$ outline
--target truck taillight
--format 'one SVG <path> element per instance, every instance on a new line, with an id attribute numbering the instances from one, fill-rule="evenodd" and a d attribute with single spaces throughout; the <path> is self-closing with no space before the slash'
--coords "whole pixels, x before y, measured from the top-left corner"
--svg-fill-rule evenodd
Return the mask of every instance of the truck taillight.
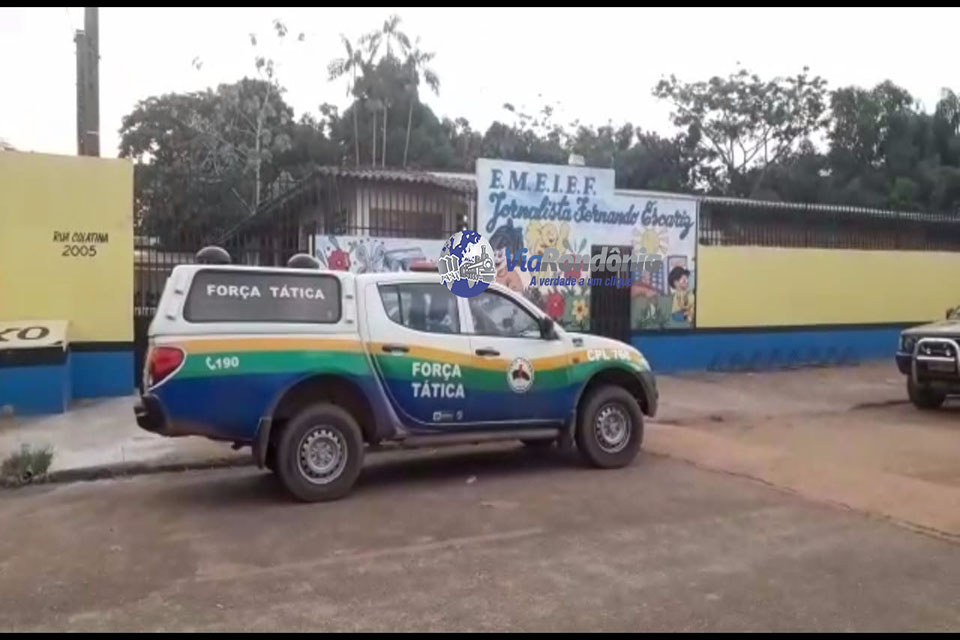
<path id="1" fill-rule="evenodd" d="M 151 387 L 158 384 L 167 378 L 179 368 L 185 357 L 184 353 L 181 349 L 174 347 L 159 346 L 151 348 L 148 365 L 148 386 Z"/>

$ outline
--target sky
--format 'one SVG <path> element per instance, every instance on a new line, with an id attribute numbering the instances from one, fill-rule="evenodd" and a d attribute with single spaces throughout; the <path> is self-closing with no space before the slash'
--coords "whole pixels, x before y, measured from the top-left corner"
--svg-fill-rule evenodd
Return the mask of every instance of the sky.
<path id="1" fill-rule="evenodd" d="M 960 9 L 824 8 L 773 9 L 611 8 L 498 8 L 100 8 L 100 87 L 101 155 L 116 157 L 121 119 L 142 99 L 164 93 L 197 90 L 254 74 L 251 31 L 271 45 L 263 50 L 276 59 L 278 76 L 298 117 L 305 112 L 316 114 L 324 101 L 346 107 L 346 83 L 327 81 L 326 64 L 342 52 L 340 32 L 352 39 L 379 26 L 392 13 L 399 14 L 404 32 L 421 38 L 421 49 L 437 53 L 432 66 L 441 79 L 440 96 L 422 92 L 423 100 L 441 117 L 466 117 L 475 130 L 484 131 L 493 120 L 511 118 L 502 105 L 507 102 L 533 110 L 547 104 L 555 106 L 560 124 L 575 120 L 594 125 L 626 122 L 663 134 L 670 133 L 669 106 L 650 95 L 660 77 L 673 74 L 684 80 L 698 80 L 734 72 L 738 63 L 764 77 L 795 74 L 804 66 L 827 79 L 831 88 L 854 84 L 869 88 L 887 78 L 906 88 L 930 110 L 945 85 L 960 90 L 960 75 L 956 71 L 956 29 L 960 21 Z M 0 8 L 0 137 L 21 151 L 76 154 L 75 29 L 83 27 L 83 8 Z M 270 29 L 274 18 L 284 20 L 293 35 L 304 32 L 304 42 L 289 37 L 277 48 Z M 198 72 L 190 63 L 197 57 L 204 63 Z"/>

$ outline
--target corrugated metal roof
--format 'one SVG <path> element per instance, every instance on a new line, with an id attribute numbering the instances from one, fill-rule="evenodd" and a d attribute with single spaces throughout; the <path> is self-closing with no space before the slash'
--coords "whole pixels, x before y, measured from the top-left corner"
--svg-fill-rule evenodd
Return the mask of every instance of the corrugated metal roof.
<path id="1" fill-rule="evenodd" d="M 329 166 L 317 166 L 310 175 L 291 184 L 288 188 L 261 203 L 255 214 L 241 221 L 220 236 L 218 242 L 222 243 L 242 229 L 254 222 L 264 219 L 273 210 L 285 201 L 289 200 L 319 177 L 339 177 L 376 182 L 416 184 L 436 186 L 469 195 L 476 193 L 476 181 L 470 173 L 471 179 L 460 178 L 458 174 L 439 175 L 432 172 L 412 171 L 408 170 L 364 167 L 356 168 Z"/>
<path id="2" fill-rule="evenodd" d="M 473 192 L 477 189 L 475 179 L 464 179 L 455 174 L 445 174 L 429 172 L 381 168 L 351 168 L 327 166 L 322 166 L 315 169 L 315 174 L 328 176 L 345 177 L 361 180 L 388 182 L 398 182 L 412 184 L 429 184 L 464 192 Z"/>

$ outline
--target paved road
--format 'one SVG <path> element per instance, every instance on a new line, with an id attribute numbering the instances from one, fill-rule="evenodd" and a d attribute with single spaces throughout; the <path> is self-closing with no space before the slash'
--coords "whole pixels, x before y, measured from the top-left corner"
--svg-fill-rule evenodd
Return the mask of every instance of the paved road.
<path id="1" fill-rule="evenodd" d="M 749 480 L 699 470 L 685 463 L 645 454 L 629 469 L 605 472 L 583 469 L 558 453 L 542 456 L 499 445 L 462 452 L 404 454 L 405 462 L 384 458 L 367 468 L 355 493 L 347 500 L 319 506 L 286 502 L 270 476 L 243 469 L 172 474 L 0 492 L 0 630 L 239 630 L 247 631 L 398 630 L 635 631 L 669 630 L 960 631 L 960 546 L 855 513 L 817 504 Z"/>

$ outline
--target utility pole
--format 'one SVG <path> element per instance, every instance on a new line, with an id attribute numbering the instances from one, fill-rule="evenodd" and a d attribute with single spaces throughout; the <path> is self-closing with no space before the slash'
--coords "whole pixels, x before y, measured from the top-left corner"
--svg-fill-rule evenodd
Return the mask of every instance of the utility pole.
<path id="1" fill-rule="evenodd" d="M 77 133 L 78 155 L 100 156 L 99 115 L 99 39 L 98 8 L 88 6 L 85 10 L 84 29 L 76 31 L 74 40 L 76 44 L 77 71 Z"/>

